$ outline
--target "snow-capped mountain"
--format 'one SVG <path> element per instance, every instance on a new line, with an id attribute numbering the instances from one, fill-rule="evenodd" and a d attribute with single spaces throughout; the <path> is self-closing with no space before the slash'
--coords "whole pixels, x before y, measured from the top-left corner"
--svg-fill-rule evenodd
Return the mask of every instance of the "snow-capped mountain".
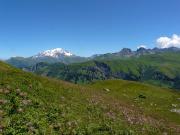
<path id="1" fill-rule="evenodd" d="M 56 63 L 58 62 L 66 64 L 75 63 L 77 63 L 87 61 L 87 58 L 83 57 L 77 56 L 61 48 L 57 48 L 49 50 L 48 50 L 41 52 L 36 55 L 29 57 L 13 57 L 5 61 L 8 63 L 17 67 L 22 68 L 30 67 L 37 64 L 38 63 L 44 62 L 47 63 Z"/>
<path id="2" fill-rule="evenodd" d="M 34 58 L 49 57 L 55 58 L 64 57 L 69 57 L 74 55 L 68 51 L 65 50 L 61 48 L 56 48 L 54 49 L 48 50 L 41 52 L 38 54 L 32 57 Z"/>

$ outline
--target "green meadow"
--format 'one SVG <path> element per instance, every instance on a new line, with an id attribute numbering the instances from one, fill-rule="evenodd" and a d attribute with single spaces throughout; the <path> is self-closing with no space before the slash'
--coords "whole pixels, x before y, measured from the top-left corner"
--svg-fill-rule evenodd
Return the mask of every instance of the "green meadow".
<path id="1" fill-rule="evenodd" d="M 2 62 L 0 64 L 0 133 L 3 134 L 61 134 L 97 134 L 108 135 L 115 134 L 119 135 L 150 134 L 178 134 L 180 131 L 180 119 L 178 110 L 180 109 L 180 94 L 178 91 L 162 88 L 140 83 L 130 81 L 116 80 L 97 81 L 89 84 L 78 85 L 63 81 L 38 76 L 12 67 Z"/>

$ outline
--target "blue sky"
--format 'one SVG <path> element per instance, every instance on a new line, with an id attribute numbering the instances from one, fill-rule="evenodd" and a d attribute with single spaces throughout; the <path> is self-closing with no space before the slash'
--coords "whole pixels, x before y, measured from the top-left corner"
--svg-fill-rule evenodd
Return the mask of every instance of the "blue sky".
<path id="1" fill-rule="evenodd" d="M 151 48 L 156 46 L 156 40 L 163 36 L 172 37 L 173 34 L 180 34 L 180 0 L 0 0 L 0 58 L 7 58 L 13 56 L 25 56 L 25 57 L 33 55 L 41 51 L 48 49 L 60 47 L 82 56 L 88 56 L 95 54 L 118 51 L 124 47 L 130 48 L 134 50 L 140 45 L 145 45 Z"/>

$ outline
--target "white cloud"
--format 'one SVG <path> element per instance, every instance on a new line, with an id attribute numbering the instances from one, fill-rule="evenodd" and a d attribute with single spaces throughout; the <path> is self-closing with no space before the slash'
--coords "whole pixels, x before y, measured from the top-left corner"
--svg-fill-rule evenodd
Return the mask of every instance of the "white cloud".
<path id="1" fill-rule="evenodd" d="M 140 49 L 138 48 L 143 48 L 147 49 L 147 46 L 145 45 L 140 45 L 136 48 Z"/>
<path id="2" fill-rule="evenodd" d="M 180 35 L 173 34 L 172 37 L 161 37 L 156 40 L 157 46 L 160 48 L 164 48 L 175 47 L 179 47 L 180 49 Z"/>

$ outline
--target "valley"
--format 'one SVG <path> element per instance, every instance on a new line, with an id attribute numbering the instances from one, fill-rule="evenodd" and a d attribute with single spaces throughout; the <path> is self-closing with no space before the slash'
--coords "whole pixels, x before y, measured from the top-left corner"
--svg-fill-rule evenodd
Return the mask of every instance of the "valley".
<path id="1" fill-rule="evenodd" d="M 61 62 L 56 62 L 52 63 L 51 61 L 45 61 L 47 62 L 42 61 L 38 63 L 23 67 L 19 66 L 21 69 L 35 73 L 39 75 L 60 79 L 71 82 L 81 84 L 85 83 L 89 83 L 96 80 L 119 79 L 121 79 L 141 82 L 163 87 L 175 89 L 180 89 L 179 81 L 180 83 L 180 62 L 179 58 L 180 56 L 180 52 L 178 48 L 170 48 L 163 50 L 158 50 L 156 53 L 145 49 L 141 49 L 145 53 L 141 54 L 137 53 L 136 56 L 129 56 L 129 52 L 127 49 L 123 49 L 119 55 L 112 53 L 111 56 L 106 54 L 97 57 L 89 58 L 84 62 L 76 62 L 69 64 Z M 25 64 L 22 59 L 19 61 L 15 61 L 15 63 L 21 64 L 21 65 Z M 18 67 L 14 62 L 10 62 L 6 61 L 11 64 Z"/>

